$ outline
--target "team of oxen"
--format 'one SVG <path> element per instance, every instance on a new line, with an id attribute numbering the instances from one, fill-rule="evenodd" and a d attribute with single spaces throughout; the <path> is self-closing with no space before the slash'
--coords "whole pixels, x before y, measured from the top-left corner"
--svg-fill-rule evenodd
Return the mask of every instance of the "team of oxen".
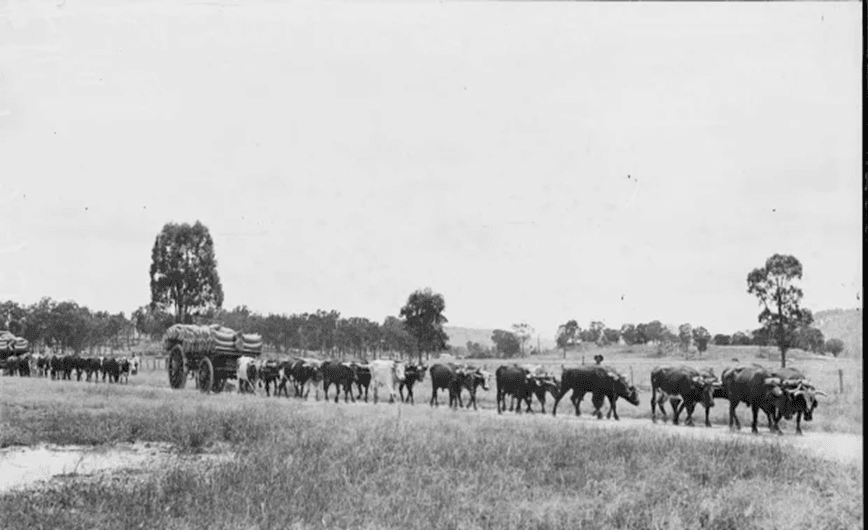
<path id="1" fill-rule="evenodd" d="M 485 368 L 453 363 L 438 363 L 431 366 L 392 360 L 352 361 L 325 361 L 306 357 L 288 361 L 262 360 L 241 356 L 237 368 L 238 392 L 256 392 L 257 387 L 264 387 L 267 395 L 288 396 L 290 386 L 295 397 L 307 398 L 312 388 L 317 401 L 321 388 L 327 401 L 331 387 L 335 387 L 334 401 L 338 402 L 342 392 L 345 401 L 367 400 L 372 392 L 374 404 L 379 401 L 381 390 L 389 400 L 414 403 L 413 387 L 428 375 L 432 386 L 430 406 L 439 406 L 439 393 L 446 390 L 449 407 L 477 409 L 477 390 L 490 390 L 491 374 Z M 817 396 L 825 396 L 800 371 L 790 368 L 771 370 L 758 365 L 730 366 L 718 378 L 710 368 L 701 371 L 689 366 L 667 366 L 654 368 L 651 373 L 651 418 L 656 423 L 658 409 L 664 421 L 668 420 L 665 404 L 670 403 L 673 424 L 678 424 L 681 414 L 685 413 L 684 424 L 693 426 L 692 416 L 698 403 L 705 408 L 705 425 L 711 427 L 709 415 L 716 398 L 729 401 L 729 428 L 741 429 L 736 410 L 742 402 L 750 408 L 752 415 L 752 431 L 757 432 L 758 412 L 766 414 L 769 430 L 781 434 L 780 420 L 796 418 L 796 433 L 802 434 L 801 420 L 810 421 L 818 405 Z M 595 417 L 602 418 L 605 401 L 610 405 L 605 417 L 618 420 L 617 402 L 620 397 L 637 407 L 640 403 L 637 390 L 620 372 L 601 363 L 601 357 L 596 364 L 563 369 L 560 379 L 537 365 L 503 365 L 494 372 L 498 412 L 532 412 L 532 403 L 536 397 L 544 414 L 547 394 L 553 397 L 552 414 L 556 416 L 558 404 L 569 393 L 576 415 L 580 415 L 580 404 L 586 394 L 590 394 Z M 48 377 L 52 379 L 86 381 L 125 382 L 139 370 L 139 358 L 83 357 L 75 355 L 52 355 L 26 354 L 6 358 L 5 373 L 9 375 Z M 469 396 L 465 406 L 463 397 L 465 390 Z"/>
<path id="2" fill-rule="evenodd" d="M 122 382 L 127 383 L 130 375 L 136 375 L 139 369 L 140 361 L 137 356 L 119 358 L 102 356 L 96 357 L 84 357 L 77 355 L 44 355 L 36 353 L 7 357 L 4 369 L 4 375 L 28 377 L 33 376 L 50 378 L 54 380 L 69 380 L 86 381 L 116 383 Z"/>
<path id="3" fill-rule="evenodd" d="M 346 401 L 367 400 L 371 389 L 375 404 L 382 389 L 391 401 L 413 402 L 413 387 L 428 374 L 432 387 L 430 406 L 440 406 L 439 393 L 447 391 L 448 405 L 454 408 L 477 408 L 477 389 L 489 390 L 492 374 L 483 368 L 451 363 L 438 363 L 431 366 L 388 360 L 375 360 L 368 363 L 298 359 L 284 362 L 255 360 L 249 357 L 241 357 L 238 367 L 239 392 L 254 392 L 257 386 L 264 387 L 267 395 L 289 395 L 290 382 L 296 397 L 308 398 L 312 387 L 318 400 L 321 387 L 327 401 L 331 386 L 335 387 L 334 401 L 338 402 L 342 392 Z M 688 366 L 656 367 L 651 374 L 651 401 L 652 421 L 656 422 L 658 409 L 667 422 L 665 402 L 671 405 L 674 424 L 678 425 L 681 414 L 685 414 L 684 424 L 692 426 L 696 404 L 705 407 L 705 425 L 711 427 L 709 415 L 716 398 L 729 401 L 729 423 L 731 428 L 741 429 L 736 410 L 741 402 L 749 406 L 752 413 L 752 431 L 756 433 L 759 410 L 766 414 L 771 432 L 781 433 L 780 420 L 796 418 L 796 432 L 802 435 L 801 420 L 810 421 L 818 403 L 816 397 L 826 395 L 815 388 L 801 372 L 792 368 L 770 370 L 757 365 L 727 367 L 719 378 L 709 369 L 701 371 Z M 542 366 L 512 364 L 498 367 L 494 374 L 498 412 L 532 412 L 534 397 L 539 403 L 541 412 L 545 414 L 547 394 L 553 398 L 552 414 L 556 416 L 558 404 L 568 393 L 576 415 L 580 415 L 580 404 L 586 394 L 590 394 L 595 417 L 602 418 L 605 402 L 610 405 L 605 417 L 618 420 L 617 401 L 622 398 L 636 407 L 640 404 L 637 389 L 618 371 L 599 362 L 597 364 L 564 369 L 560 378 L 544 370 Z M 466 406 L 463 397 L 465 391 L 468 395 Z"/>

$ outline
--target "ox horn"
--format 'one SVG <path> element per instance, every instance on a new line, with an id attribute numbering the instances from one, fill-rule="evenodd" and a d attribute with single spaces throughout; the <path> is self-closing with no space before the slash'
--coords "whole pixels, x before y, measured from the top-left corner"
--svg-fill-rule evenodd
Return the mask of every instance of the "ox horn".
<path id="1" fill-rule="evenodd" d="M 767 377 L 769 378 L 765 378 L 764 383 L 766 385 L 780 385 L 782 381 L 781 380 L 780 378 L 776 377 Z"/>
<path id="2" fill-rule="evenodd" d="M 826 397 L 827 395 L 826 393 L 820 390 L 814 390 L 814 394 Z"/>

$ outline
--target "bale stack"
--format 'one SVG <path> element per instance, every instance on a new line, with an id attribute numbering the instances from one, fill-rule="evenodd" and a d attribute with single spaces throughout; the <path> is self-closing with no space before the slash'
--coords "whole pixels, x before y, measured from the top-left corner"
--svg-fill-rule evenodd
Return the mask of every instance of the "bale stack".
<path id="1" fill-rule="evenodd" d="M 227 353 L 239 353 L 251 355 L 260 355 L 262 347 L 262 337 L 257 334 L 244 334 L 218 324 L 213 324 L 210 328 L 216 344 L 216 351 Z"/>
<path id="2" fill-rule="evenodd" d="M 218 324 L 207 326 L 176 324 L 168 329 L 164 335 L 163 340 L 164 349 L 168 350 L 175 344 L 180 344 L 183 353 L 225 353 L 255 355 L 260 355 L 262 348 L 262 337 L 257 334 L 244 334 Z"/>
<path id="3" fill-rule="evenodd" d="M 25 339 L 21 337 L 17 337 L 9 331 L 0 331 L 0 357 L 5 358 L 14 355 L 21 355 L 29 353 L 29 342 Z"/>

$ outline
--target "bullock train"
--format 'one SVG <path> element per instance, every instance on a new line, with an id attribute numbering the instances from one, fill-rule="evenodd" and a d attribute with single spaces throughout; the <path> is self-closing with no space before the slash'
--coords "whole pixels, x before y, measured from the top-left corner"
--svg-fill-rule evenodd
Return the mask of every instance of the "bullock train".
<path id="1" fill-rule="evenodd" d="M 261 336 L 240 334 L 218 325 L 199 326 L 177 324 L 165 333 L 163 345 L 168 354 L 167 369 L 170 387 L 180 389 L 191 375 L 202 392 L 222 392 L 228 379 L 237 379 L 237 392 L 256 393 L 256 388 L 264 388 L 267 396 L 289 396 L 291 387 L 294 397 L 307 399 L 312 388 L 315 400 L 319 400 L 320 387 L 327 402 L 332 385 L 336 404 L 343 393 L 344 402 L 368 401 L 370 392 L 376 404 L 382 391 L 390 402 L 414 403 L 413 387 L 429 376 L 432 388 L 429 406 L 439 406 L 439 392 L 446 390 L 450 408 L 477 408 L 477 389 L 490 390 L 492 374 L 482 367 L 445 362 L 430 365 L 385 359 L 365 361 L 341 361 L 300 358 L 284 361 L 259 359 L 262 345 Z M 770 432 L 781 434 L 780 420 L 796 418 L 796 434 L 802 434 L 801 420 L 810 421 L 818 404 L 817 397 L 826 395 L 794 368 L 769 369 L 752 364 L 729 367 L 718 377 L 710 370 L 700 370 L 687 366 L 659 366 L 651 371 L 651 420 L 656 423 L 658 409 L 664 421 L 668 420 L 665 405 L 668 401 L 672 411 L 672 423 L 677 425 L 683 412 L 685 425 L 693 425 L 692 416 L 698 403 L 705 409 L 705 426 L 711 427 L 709 414 L 716 398 L 728 401 L 730 429 L 742 428 L 735 411 L 740 404 L 747 404 L 752 414 L 751 432 L 757 433 L 759 411 L 765 414 Z M 618 371 L 602 363 L 602 356 L 595 356 L 596 364 L 563 369 L 560 378 L 539 366 L 511 364 L 498 367 L 493 375 L 496 390 L 497 412 L 531 413 L 534 397 L 545 415 L 547 394 L 553 398 L 551 413 L 556 416 L 559 403 L 568 393 L 576 415 L 581 415 L 580 404 L 589 392 L 595 416 L 602 420 L 605 401 L 610 405 L 605 417 L 618 420 L 617 401 L 622 398 L 634 406 L 640 405 L 637 389 Z M 125 358 L 32 355 L 22 350 L 7 349 L 2 359 L 5 375 L 29 376 L 34 369 L 37 376 L 61 380 L 75 380 L 125 382 L 139 370 L 139 357 Z M 462 395 L 468 394 L 466 405 Z"/>

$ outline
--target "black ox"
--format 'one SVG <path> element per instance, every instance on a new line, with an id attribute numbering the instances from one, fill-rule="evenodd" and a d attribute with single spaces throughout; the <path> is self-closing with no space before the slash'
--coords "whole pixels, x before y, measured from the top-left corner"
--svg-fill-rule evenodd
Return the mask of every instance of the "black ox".
<path id="1" fill-rule="evenodd" d="M 357 400 L 353 394 L 353 384 L 358 380 L 357 370 L 355 364 L 335 361 L 323 361 L 321 368 L 323 385 L 326 402 L 328 399 L 328 392 L 331 385 L 335 385 L 336 389 L 335 399 L 335 403 L 339 402 L 340 393 L 343 389 L 345 402 L 352 400 L 353 404 Z"/>
<path id="2" fill-rule="evenodd" d="M 778 424 L 780 418 L 791 419 L 793 412 L 793 407 L 788 403 L 792 398 L 791 393 L 785 392 L 782 386 L 782 378 L 774 376 L 772 372 L 760 366 L 753 365 L 728 368 L 723 372 L 722 377 L 723 386 L 729 400 L 729 428 L 741 429 L 741 425 L 736 414 L 736 408 L 740 403 L 744 403 L 751 407 L 752 415 L 752 433 L 758 433 L 757 424 L 759 410 L 763 410 L 767 415 L 770 431 L 782 434 Z"/>
<path id="3" fill-rule="evenodd" d="M 640 404 L 636 388 L 628 383 L 624 376 L 612 369 L 601 365 L 591 365 L 565 369 L 562 374 L 560 391 L 553 405 L 553 415 L 556 415 L 557 406 L 561 400 L 568 392 L 572 391 L 571 400 L 575 408 L 576 415 L 580 415 L 579 405 L 586 393 L 590 392 L 592 396 L 592 403 L 595 409 L 594 413 L 598 419 L 602 418 L 601 409 L 605 398 L 610 402 L 610 414 L 614 416 L 615 420 L 619 420 L 616 408 L 617 398 L 622 397 L 635 406 Z"/>
<path id="4" fill-rule="evenodd" d="M 786 405 L 789 409 L 790 414 L 796 414 L 796 433 L 802 435 L 801 424 L 802 417 L 807 421 L 812 421 L 813 412 L 818 406 L 816 396 L 825 396 L 825 393 L 815 388 L 800 371 L 794 368 L 781 368 L 772 372 L 773 376 L 781 379 L 782 389 L 787 395 Z M 777 422 L 784 416 L 784 411 L 777 411 Z"/>
<path id="5" fill-rule="evenodd" d="M 399 383 L 398 391 L 402 402 L 416 403 L 414 401 L 413 387 L 415 383 L 423 381 L 427 367 L 423 364 L 409 364 L 405 366 L 405 379 Z M 406 400 L 403 392 L 406 387 L 407 393 Z"/>
<path id="6" fill-rule="evenodd" d="M 685 425 L 693 426 L 692 416 L 697 403 L 701 403 L 706 408 L 706 426 L 710 428 L 709 409 L 714 406 L 714 388 L 715 378 L 705 376 L 695 369 L 687 366 L 655 367 L 651 373 L 651 402 L 652 422 L 657 422 L 656 412 L 658 407 L 665 422 L 667 415 L 663 404 L 667 397 L 671 398 L 670 403 L 678 397 L 679 404 L 673 406 L 673 424 L 678 425 L 680 413 L 686 409 Z M 660 398 L 656 397 L 660 392 Z"/>

